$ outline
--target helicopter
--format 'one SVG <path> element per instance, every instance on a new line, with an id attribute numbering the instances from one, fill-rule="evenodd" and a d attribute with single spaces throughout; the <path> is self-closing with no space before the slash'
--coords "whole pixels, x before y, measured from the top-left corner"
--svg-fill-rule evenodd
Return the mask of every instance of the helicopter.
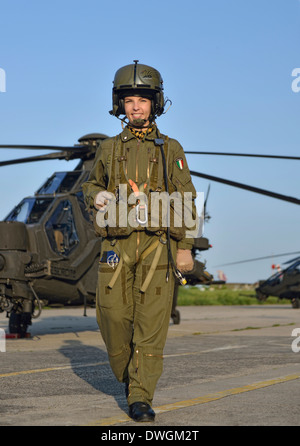
<path id="1" fill-rule="evenodd" d="M 300 255 L 283 263 L 283 265 L 290 265 L 283 270 L 279 264 L 273 264 L 271 269 L 275 269 L 278 271 L 265 280 L 259 280 L 255 289 L 256 294 L 252 295 L 252 297 L 256 297 L 258 301 L 263 302 L 270 296 L 277 297 L 280 299 L 287 299 L 291 300 L 292 308 L 300 308 Z M 260 257 L 227 263 L 219 266 L 226 266 L 262 260 L 272 258 L 292 255 L 293 254 L 300 254 L 300 250 L 295 252 L 292 252 Z"/>
<path id="2" fill-rule="evenodd" d="M 33 197 L 24 198 L 7 216 L 0 224 L 0 311 L 6 311 L 9 318 L 9 332 L 19 334 L 24 337 L 32 318 L 39 318 L 44 304 L 81 305 L 86 305 L 95 303 L 95 294 L 98 258 L 100 252 L 101 240 L 95 236 L 90 215 L 86 210 L 81 185 L 88 177 L 95 155 L 97 142 L 108 136 L 100 134 L 90 134 L 78 139 L 79 144 L 72 147 L 65 147 L 59 152 L 16 160 L 7 163 L 34 161 L 44 159 L 80 159 L 79 163 L 72 172 L 55 172 L 37 191 Z M 6 165 L 7 161 L 0 164 Z"/>
<path id="3" fill-rule="evenodd" d="M 58 146 L 0 145 L 0 148 L 19 149 L 48 149 L 56 152 L 41 155 L 0 162 L 0 166 L 54 159 L 80 160 L 74 171 L 54 172 L 35 193 L 33 197 L 25 197 L 0 223 L 0 312 L 6 312 L 9 319 L 9 332 L 25 337 L 32 320 L 39 317 L 44 305 L 84 305 L 84 315 L 86 315 L 86 307 L 95 305 L 97 275 L 101 243 L 101 238 L 97 237 L 94 230 L 91 213 L 87 212 L 81 186 L 88 178 L 99 144 L 107 135 L 96 133 L 90 133 L 78 139 L 78 144 L 69 147 Z M 187 283 L 191 285 L 200 284 L 225 283 L 221 281 L 214 281 L 213 275 L 206 271 L 206 265 L 196 259 L 196 253 L 210 249 L 209 239 L 201 237 L 194 240 L 193 254 L 195 261 L 193 270 L 185 275 Z M 240 188 L 294 203 L 300 204 L 300 200 L 250 186 L 198 172 L 190 171 L 192 175 Z M 271 157 L 276 158 L 300 159 L 296 157 L 243 154 L 216 152 L 184 152 L 188 154 Z M 174 323 L 179 323 L 180 315 L 176 308 L 178 287 L 176 283 L 173 300 L 172 316 Z"/>
<path id="4" fill-rule="evenodd" d="M 270 296 L 276 296 L 282 299 L 291 299 L 292 308 L 300 308 L 300 256 L 283 263 L 286 264 L 291 264 L 284 269 L 278 268 L 278 271 L 266 280 L 261 280 L 258 282 L 258 286 L 255 290 L 256 292 L 256 296 L 259 301 L 264 301 Z"/>

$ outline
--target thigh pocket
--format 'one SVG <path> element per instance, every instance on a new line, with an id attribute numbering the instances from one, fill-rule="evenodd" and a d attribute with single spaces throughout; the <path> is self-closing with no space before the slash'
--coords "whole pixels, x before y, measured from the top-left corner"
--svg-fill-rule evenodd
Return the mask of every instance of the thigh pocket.
<path id="1" fill-rule="evenodd" d="M 121 271 L 117 272 L 117 267 L 113 268 L 105 263 L 99 263 L 98 280 L 98 286 L 97 301 L 97 305 L 101 307 L 112 308 L 116 308 L 126 304 L 128 300 L 127 297 L 126 274 L 125 265 L 121 266 Z M 115 274 L 119 274 L 112 288 L 108 286 L 114 275 Z"/>

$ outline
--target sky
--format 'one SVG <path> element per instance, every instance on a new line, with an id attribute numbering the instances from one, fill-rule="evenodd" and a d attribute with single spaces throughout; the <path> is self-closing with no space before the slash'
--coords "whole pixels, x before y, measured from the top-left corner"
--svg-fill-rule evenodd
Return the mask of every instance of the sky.
<path id="1" fill-rule="evenodd" d="M 159 70 L 163 78 L 165 96 L 172 100 L 172 107 L 157 120 L 160 131 L 179 141 L 186 151 L 228 152 L 299 156 L 300 58 L 299 52 L 300 30 L 300 2 L 296 0 L 209 0 L 171 0 L 144 2 L 137 1 L 67 0 L 56 1 L 14 0 L 0 4 L 0 144 L 74 145 L 85 134 L 97 132 L 113 136 L 121 131 L 120 121 L 110 115 L 112 83 L 116 70 L 136 59 Z M 197 191 L 206 193 L 210 184 L 207 210 L 211 217 L 203 232 L 213 247 L 196 258 L 206 263 L 206 269 L 217 278 L 219 269 L 224 272 L 228 281 L 254 283 L 273 274 L 271 264 L 282 264 L 295 255 L 276 257 L 280 254 L 300 251 L 299 234 L 299 205 L 260 195 L 218 183 L 194 177 L 193 181 Z M 202 155 L 186 155 L 190 169 L 294 197 L 300 198 L 299 161 Z M 4 219 L 11 209 L 25 197 L 33 194 L 53 172 L 74 169 L 78 161 L 43 161 L 34 163 L 1 167 L 0 184 L 0 219 Z M 34 151 L 0 149 L 0 160 L 37 155 Z M 275 256 L 269 259 L 233 265 L 224 264 L 266 256 Z"/>

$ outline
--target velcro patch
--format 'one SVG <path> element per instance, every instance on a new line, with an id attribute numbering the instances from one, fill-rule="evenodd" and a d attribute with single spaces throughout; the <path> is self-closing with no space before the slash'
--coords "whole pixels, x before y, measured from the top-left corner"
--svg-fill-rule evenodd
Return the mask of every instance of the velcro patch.
<path id="1" fill-rule="evenodd" d="M 183 158 L 179 157 L 181 158 L 177 158 L 175 161 L 177 166 L 180 170 L 183 170 L 184 165 Z"/>
<path id="2" fill-rule="evenodd" d="M 108 263 L 106 264 L 113 268 L 118 264 L 120 259 L 119 258 L 117 254 L 113 251 L 112 250 L 110 251 L 104 251 L 102 257 L 100 261 L 102 263 Z"/>

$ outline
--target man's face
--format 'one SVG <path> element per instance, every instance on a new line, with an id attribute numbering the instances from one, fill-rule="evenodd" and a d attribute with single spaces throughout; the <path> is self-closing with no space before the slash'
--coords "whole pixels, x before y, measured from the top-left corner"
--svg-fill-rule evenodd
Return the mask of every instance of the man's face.
<path id="1" fill-rule="evenodd" d="M 149 118 L 151 111 L 151 100 L 149 99 L 137 96 L 129 96 L 124 98 L 125 113 L 129 121 L 132 126 L 142 127 L 148 125 L 149 125 Z"/>

